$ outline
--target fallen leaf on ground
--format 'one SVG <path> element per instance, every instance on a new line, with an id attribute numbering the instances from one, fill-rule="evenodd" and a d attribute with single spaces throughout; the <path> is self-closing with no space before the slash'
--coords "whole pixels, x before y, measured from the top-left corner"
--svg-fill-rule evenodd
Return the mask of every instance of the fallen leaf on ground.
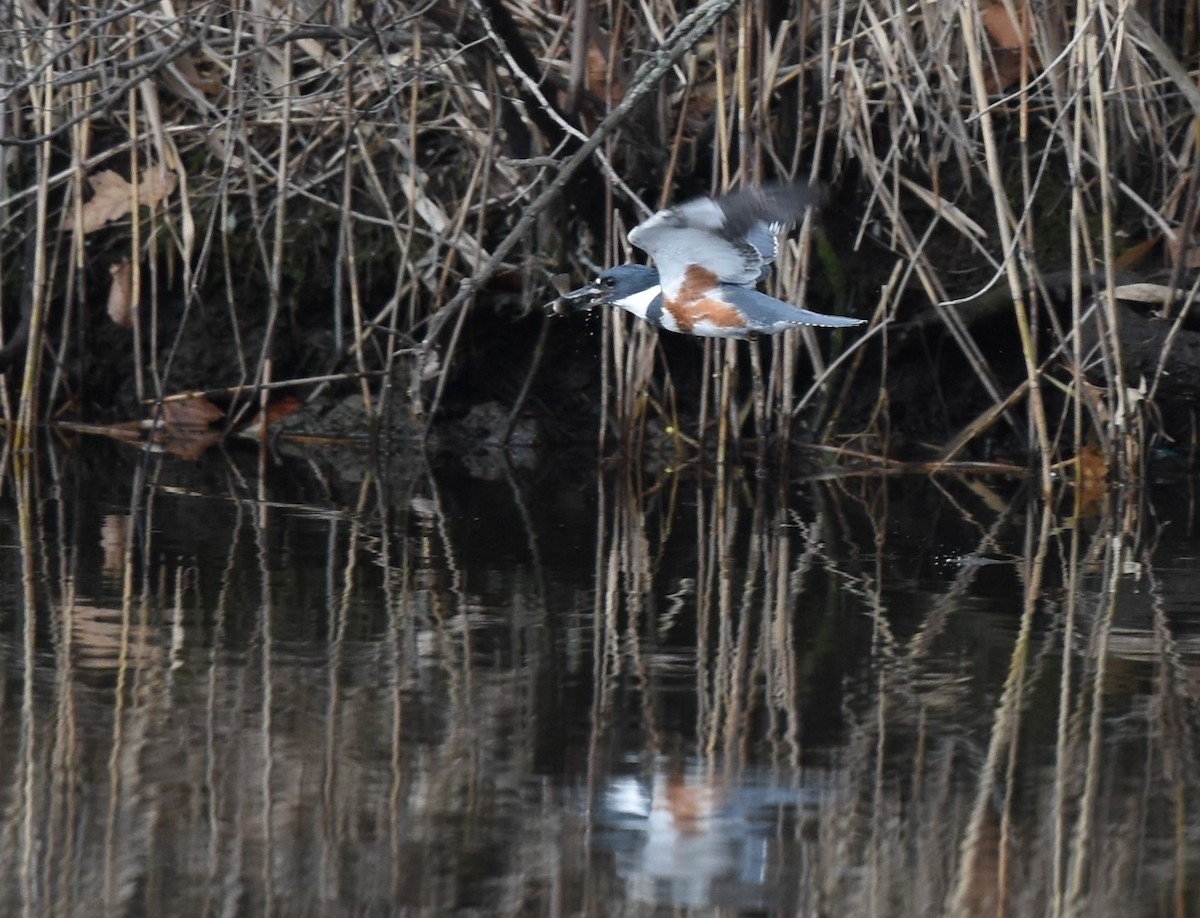
<path id="1" fill-rule="evenodd" d="M 130 213 L 134 206 L 133 185 L 115 171 L 107 170 L 90 176 L 87 181 L 94 195 L 82 206 L 80 228 L 84 234 L 90 233 Z M 160 166 L 151 166 L 144 170 L 138 185 L 138 201 L 144 206 L 153 207 L 171 194 L 177 185 L 177 175 Z M 73 213 L 67 220 L 67 228 L 71 230 L 74 226 Z"/>

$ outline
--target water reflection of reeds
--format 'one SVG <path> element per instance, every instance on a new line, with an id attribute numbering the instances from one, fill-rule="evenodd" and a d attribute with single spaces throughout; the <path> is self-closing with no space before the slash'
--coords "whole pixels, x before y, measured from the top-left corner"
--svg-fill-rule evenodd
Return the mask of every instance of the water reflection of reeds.
<path id="1" fill-rule="evenodd" d="M 1001 481 L 862 479 L 794 484 L 717 468 L 711 480 L 668 475 L 650 482 L 625 469 L 596 475 L 594 498 L 529 488 L 510 472 L 484 484 L 418 468 L 357 481 L 340 501 L 307 502 L 263 477 L 255 495 L 181 487 L 164 465 L 124 490 L 127 513 L 80 485 L 69 462 L 48 471 L 55 487 L 41 492 L 19 467 L 5 512 L 14 522 L 6 591 L 24 597 L 2 621 L 6 688 L 0 708 L 0 868 L 15 880 L 0 891 L 0 912 L 357 914 L 375 912 L 565 914 L 724 907 L 846 914 L 1117 914 L 1170 912 L 1195 882 L 1196 638 L 1181 591 L 1191 574 L 1168 559 L 1189 549 L 1162 526 L 1155 541 L 1135 534 L 1150 524 L 1119 501 L 1090 519 L 1064 520 Z"/>

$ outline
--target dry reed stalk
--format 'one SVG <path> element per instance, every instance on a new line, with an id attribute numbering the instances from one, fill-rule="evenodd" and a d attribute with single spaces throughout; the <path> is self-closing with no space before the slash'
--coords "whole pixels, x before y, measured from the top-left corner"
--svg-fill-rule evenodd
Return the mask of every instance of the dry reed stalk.
<path id="1" fill-rule="evenodd" d="M 1075 823 L 1070 833 L 1062 839 L 1068 851 L 1064 886 L 1060 887 L 1064 912 L 1069 915 L 1082 914 L 1086 907 L 1086 877 L 1093 859 L 1092 850 L 1098 843 L 1093 830 L 1101 778 L 1100 755 L 1104 737 L 1103 720 L 1105 710 L 1104 687 L 1109 664 L 1108 643 L 1114 624 L 1119 593 L 1118 585 L 1125 568 L 1125 544 L 1123 538 L 1113 538 L 1109 550 L 1104 552 L 1104 574 L 1109 584 L 1093 622 L 1093 632 L 1088 641 L 1094 652 L 1095 668 L 1090 675 L 1090 686 L 1085 682 L 1081 687 L 1077 710 L 1090 709 L 1089 723 L 1086 728 L 1086 753 L 1082 757 L 1082 784 L 1078 798 Z M 1123 502 L 1119 511 L 1122 515 L 1131 512 L 1130 504 Z M 1128 522 L 1127 518 L 1120 521 L 1118 531 L 1123 531 Z M 1075 757 L 1067 756 L 1065 762 L 1071 762 Z M 1067 716 L 1064 710 L 1059 717 Z"/>
<path id="2" fill-rule="evenodd" d="M 1114 199 L 1111 177 L 1113 165 L 1109 156 L 1107 105 L 1100 77 L 1098 42 L 1097 35 L 1089 34 L 1084 38 L 1085 62 L 1089 76 L 1090 104 L 1096 128 L 1093 140 L 1099 162 L 1101 232 L 1102 261 L 1105 278 L 1104 288 L 1100 295 L 1105 333 L 1103 338 L 1109 351 L 1112 369 L 1111 391 L 1114 413 L 1112 417 L 1115 428 L 1108 442 L 1114 445 L 1113 452 L 1124 460 L 1122 471 L 1131 476 L 1139 466 L 1135 453 L 1138 447 L 1133 437 L 1127 435 L 1134 420 L 1126 383 L 1119 336 L 1115 290 L 1115 260 L 1113 215 Z"/>
<path id="3" fill-rule="evenodd" d="M 44 143 L 37 148 L 37 181 L 35 233 L 35 256 L 33 268 L 33 291 L 24 374 L 22 380 L 14 448 L 19 451 L 33 449 L 32 427 L 37 420 L 38 406 L 38 380 L 43 342 L 44 317 L 47 306 L 45 293 L 47 268 L 45 258 L 49 212 L 49 191 L 50 149 Z M 49 131 L 52 115 L 49 103 L 51 70 L 47 68 L 41 93 L 31 93 L 35 115 L 41 123 L 43 132 Z"/>
<path id="4" fill-rule="evenodd" d="M 900 102 L 906 106 L 907 111 L 912 111 L 927 104 L 934 99 L 920 97 L 928 87 L 913 90 L 918 94 L 910 99 L 904 95 L 907 88 L 914 85 L 906 79 L 906 67 L 899 67 L 893 71 L 899 78 L 894 90 L 900 95 Z M 954 109 L 939 109 L 949 117 L 945 125 L 951 128 L 949 136 L 953 141 L 955 150 L 965 150 L 970 141 L 968 133 L 962 129 L 962 121 Z M 1020 104 L 1018 122 L 1020 126 L 1020 142 L 1028 144 L 1030 135 L 1029 91 L 1021 91 L 1016 95 Z M 1021 170 L 1025 201 L 1022 209 L 1027 211 L 1033 198 L 1039 192 L 1039 184 L 1044 178 L 1042 170 L 1035 177 L 1027 170 Z M 1034 245 L 1033 224 L 1023 215 L 1021 225 L 1026 249 L 1031 250 Z M 1015 277 L 1013 259 L 1006 256 L 1000 259 L 1000 263 L 1005 265 L 1010 285 L 1016 280 L 1019 285 L 1016 289 L 1023 289 L 1026 282 Z M 1039 441 L 1044 448 L 1046 444 L 1047 434 L 1044 426 L 1036 420 L 1039 413 L 1035 408 L 1034 415 L 1035 441 Z M 980 55 L 975 54 L 976 62 L 972 68 L 976 88 L 980 86 L 984 64 L 979 61 Z M 880 155 L 872 154 L 858 157 L 868 168 L 873 168 L 875 163 L 886 162 Z M 980 119 L 986 120 L 994 107 L 977 100 Z M 971 43 L 975 33 L 967 22 L 962 33 L 968 44 L 968 50 L 979 43 Z M 882 180 L 882 171 L 877 170 L 876 191 L 880 194 L 886 194 L 888 187 Z M 1020 77 L 1025 80 L 1028 76 L 1028 51 L 1022 48 L 1023 66 Z M 977 352 L 970 356 L 971 365 L 983 370 L 985 363 Z M 892 50 L 876 42 L 881 60 L 887 61 Z M 914 54 L 918 51 L 909 41 L 896 45 L 907 54 Z M 1039 40 L 1053 30 L 1040 26 L 1032 31 Z M 863 33 L 869 35 L 880 34 L 878 21 L 872 21 L 870 27 Z M 1032 285 L 1036 286 L 1037 280 L 1036 266 L 1025 262 L 1023 268 L 1032 270 Z M 989 182 L 998 196 L 1001 186 L 996 183 L 996 170 L 994 170 Z M 871 151 L 866 133 L 858 133 L 863 149 Z M 901 176 L 899 181 L 910 190 L 918 190 L 907 177 Z M 1040 153 L 1043 163 L 1055 153 L 1048 147 Z M 900 136 L 908 129 L 904 120 L 895 122 Z M 994 386 L 992 396 L 999 404 L 1005 400 Z M 910 69 L 914 76 L 924 73 L 927 68 L 915 66 Z M 1055 55 L 1041 50 L 1039 54 L 1042 60 L 1051 60 Z M 969 341 L 961 330 L 956 333 L 963 345 L 969 345 Z M 954 210 L 945 207 L 942 212 L 946 217 L 953 216 Z M 998 161 L 994 153 L 984 159 L 994 164 Z M 887 161 L 892 169 L 896 167 L 897 161 L 894 157 Z M 1030 353 L 1029 349 L 1031 342 L 1030 336 L 1026 336 L 1026 352 Z M 867 80 L 861 80 L 858 85 L 865 88 L 870 84 Z M 1001 246 L 1006 253 L 1015 251 L 1011 246 Z M 959 156 L 960 164 L 966 165 L 968 161 L 966 157 Z M 976 233 L 972 239 L 964 234 L 964 238 L 973 241 L 979 237 Z M 870 9 L 864 11 L 869 19 L 873 16 Z M 904 32 L 911 37 L 915 32 L 910 29 Z M 920 263 L 925 260 L 918 255 L 914 260 Z M 901 21 L 905 14 L 899 12 L 897 21 Z M 934 298 L 935 302 L 947 299 L 943 296 Z M 899 220 L 892 220 L 892 225 L 899 225 Z M 969 175 L 969 167 L 961 171 Z M 1032 364 L 1027 369 L 1032 373 Z M 931 160 L 931 164 L 936 164 L 937 160 Z M 1039 78 L 1044 83 L 1044 79 L 1039 74 Z M 981 376 L 985 381 L 987 376 Z"/>

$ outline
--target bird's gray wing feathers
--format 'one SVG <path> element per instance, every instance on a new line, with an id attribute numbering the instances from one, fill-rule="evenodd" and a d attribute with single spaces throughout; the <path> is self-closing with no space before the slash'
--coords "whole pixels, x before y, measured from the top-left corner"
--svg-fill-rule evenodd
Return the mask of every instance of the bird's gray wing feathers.
<path id="1" fill-rule="evenodd" d="M 763 263 L 760 253 L 750 243 L 726 239 L 713 231 L 693 226 L 671 225 L 666 216 L 671 212 L 660 212 L 632 230 L 629 235 L 630 242 L 647 252 L 653 259 L 659 271 L 662 288 L 668 297 L 674 298 L 683 282 L 688 265 L 698 265 L 714 273 L 720 282 L 739 284 L 753 284 L 759 276 Z"/>
<path id="2" fill-rule="evenodd" d="M 763 266 L 769 265 L 779 256 L 779 234 L 786 228 L 785 224 L 776 223 L 770 224 L 760 222 L 753 225 L 747 232 L 744 238 L 759 254 Z"/>
<path id="3" fill-rule="evenodd" d="M 724 229 L 728 235 L 745 236 L 757 224 L 777 225 L 779 229 L 792 225 L 799 221 L 807 210 L 818 205 L 822 197 L 820 187 L 804 183 L 792 184 L 771 184 L 748 188 L 720 198 L 715 202 L 720 208 L 724 216 Z"/>
<path id="4" fill-rule="evenodd" d="M 653 257 L 661 275 L 664 292 L 670 297 L 677 292 L 689 264 L 699 265 L 713 272 L 721 283 L 752 286 L 764 276 L 764 268 L 778 256 L 778 233 L 792 224 L 820 200 L 819 188 L 805 184 L 784 185 L 774 184 L 746 189 L 717 199 L 699 198 L 657 213 L 629 232 L 629 241 Z"/>

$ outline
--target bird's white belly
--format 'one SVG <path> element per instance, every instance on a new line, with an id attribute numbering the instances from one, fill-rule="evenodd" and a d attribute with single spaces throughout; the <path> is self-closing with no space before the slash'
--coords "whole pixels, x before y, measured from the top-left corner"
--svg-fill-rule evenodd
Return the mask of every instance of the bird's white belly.
<path id="1" fill-rule="evenodd" d="M 697 336 L 710 337 L 739 338 L 745 337 L 746 333 L 743 328 L 717 324 L 706 319 L 701 319 L 693 323 L 690 333 Z"/>
<path id="2" fill-rule="evenodd" d="M 660 295 L 662 288 L 658 285 L 654 285 L 622 299 L 614 304 L 643 320 L 647 320 L 648 309 L 656 297 Z M 667 317 L 664 311 L 664 320 Z"/>

